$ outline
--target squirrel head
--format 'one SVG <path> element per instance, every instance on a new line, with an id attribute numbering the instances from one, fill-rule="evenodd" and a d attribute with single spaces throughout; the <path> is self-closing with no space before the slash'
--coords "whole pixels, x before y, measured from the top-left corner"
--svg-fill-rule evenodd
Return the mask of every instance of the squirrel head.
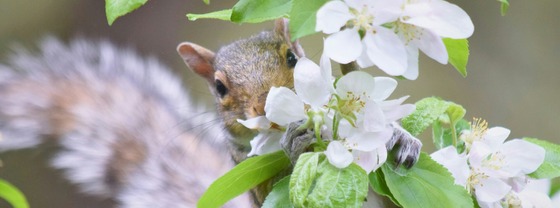
<path id="1" fill-rule="evenodd" d="M 216 53 L 193 43 L 185 42 L 180 44 L 177 49 L 180 55 L 191 70 L 207 80 L 211 91 L 216 99 L 218 112 L 223 120 L 226 128 L 233 137 L 233 142 L 243 146 L 248 147 L 251 139 L 255 136 L 256 132 L 249 129 L 237 122 L 237 118 L 244 120 L 264 115 L 264 107 L 268 93 L 271 87 L 283 87 L 293 88 L 293 70 L 298 58 L 305 56 L 303 50 L 297 41 L 292 42 L 288 30 L 288 24 L 286 19 L 275 20 L 275 29 L 271 31 L 265 31 L 246 39 L 239 40 L 223 47 Z"/>

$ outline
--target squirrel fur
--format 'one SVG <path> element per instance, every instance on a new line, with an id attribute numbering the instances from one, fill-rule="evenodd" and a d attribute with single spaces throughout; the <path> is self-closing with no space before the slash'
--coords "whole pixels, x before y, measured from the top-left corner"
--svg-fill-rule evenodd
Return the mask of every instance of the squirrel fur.
<path id="1" fill-rule="evenodd" d="M 198 200 L 210 184 L 236 164 L 244 160 L 250 150 L 249 142 L 257 133 L 237 123 L 237 119 L 248 119 L 264 114 L 264 104 L 269 89 L 274 86 L 293 88 L 293 68 L 298 58 L 305 55 L 297 41 L 291 41 L 286 20 L 280 19 L 275 22 L 275 30 L 265 31 L 246 39 L 241 39 L 223 47 L 216 53 L 196 44 L 187 42 L 179 44 L 177 50 L 187 67 L 206 80 L 216 102 L 217 115 L 208 114 L 200 115 L 203 108 L 190 99 L 179 78 L 171 74 L 169 69 L 154 59 L 141 57 L 129 50 L 118 49 L 107 42 L 91 42 L 83 40 L 76 40 L 67 45 L 53 38 L 44 39 L 40 47 L 40 53 L 36 54 L 21 50 L 12 56 L 8 64 L 0 66 L 0 150 L 5 151 L 34 147 L 47 140 L 59 143 L 62 149 L 53 159 L 52 164 L 55 168 L 62 169 L 66 177 L 86 193 L 115 199 L 120 207 L 195 207 Z M 276 179 L 272 179 L 258 186 L 247 195 L 243 195 L 229 202 L 225 207 L 255 207 L 261 205 Z M 402 143 L 395 136 L 390 148 L 396 143 Z M 217 125 L 206 125 L 218 121 Z"/>

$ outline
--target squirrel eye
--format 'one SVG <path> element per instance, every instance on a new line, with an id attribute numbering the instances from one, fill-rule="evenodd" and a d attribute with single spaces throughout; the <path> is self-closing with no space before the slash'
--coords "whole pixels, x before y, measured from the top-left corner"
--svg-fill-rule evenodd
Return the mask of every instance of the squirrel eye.
<path id="1" fill-rule="evenodd" d="M 215 82 L 216 88 L 216 89 L 221 98 L 222 98 L 227 94 L 228 90 L 224 84 L 218 79 L 217 78 Z"/>
<path id="2" fill-rule="evenodd" d="M 294 66 L 296 65 L 298 60 L 297 59 L 295 55 L 294 55 L 290 49 L 288 49 L 287 52 L 286 56 L 287 64 L 290 68 L 296 67 Z"/>

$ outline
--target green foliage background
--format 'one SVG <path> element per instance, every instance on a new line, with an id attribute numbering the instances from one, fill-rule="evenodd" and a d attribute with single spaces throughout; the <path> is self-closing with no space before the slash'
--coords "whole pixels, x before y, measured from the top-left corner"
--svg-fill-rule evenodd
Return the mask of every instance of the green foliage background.
<path id="1" fill-rule="evenodd" d="M 423 97 L 436 96 L 459 103 L 469 110 L 464 118 L 481 117 L 487 119 L 491 126 L 502 126 L 512 129 L 512 137 L 531 137 L 550 140 L 559 144 L 558 128 L 560 95 L 557 91 L 560 87 L 560 72 L 557 68 L 560 64 L 560 30 L 558 26 L 560 2 L 555 0 L 513 1 L 506 16 L 501 16 L 499 3 L 491 1 L 453 1 L 469 13 L 475 25 L 475 34 L 469 41 L 471 54 L 468 66 L 468 75 L 465 79 L 450 66 L 441 65 L 421 55 L 420 66 L 420 78 L 416 81 L 401 81 L 393 97 L 410 94 L 409 103 L 413 103 Z M 0 64 L 10 51 L 8 47 L 17 42 L 30 47 L 46 34 L 66 39 L 79 36 L 96 39 L 108 39 L 123 46 L 131 46 L 146 54 L 153 55 L 160 58 L 182 76 L 191 87 L 191 93 L 205 103 L 212 101 L 202 80 L 188 72 L 176 54 L 175 47 L 181 41 L 191 41 L 215 50 L 221 45 L 272 27 L 272 23 L 238 25 L 221 21 L 209 20 L 187 21 L 185 13 L 204 13 L 229 8 L 234 5 L 234 1 L 212 1 L 209 6 L 198 0 L 166 1 L 150 1 L 140 9 L 115 21 L 112 27 L 108 27 L 103 1 L 41 0 L 43 1 L 23 0 L 14 1 L 2 0 L 0 4 Z M 21 189 L 28 198 L 31 207 L 57 207 L 61 208 L 80 207 L 112 207 L 112 202 L 99 200 L 81 195 L 59 176 L 60 172 L 47 168 L 46 158 L 51 156 L 52 146 L 46 145 L 39 150 L 0 154 L 4 164 L 0 171 L 0 176 Z M 318 62 L 323 37 L 316 35 L 301 40 L 308 56 Z M 425 150 L 429 152 L 433 149 L 429 135 L 420 135 L 425 143 Z M 384 75 L 376 70 L 375 74 Z M 0 207 L 6 207 L 1 201 Z"/>

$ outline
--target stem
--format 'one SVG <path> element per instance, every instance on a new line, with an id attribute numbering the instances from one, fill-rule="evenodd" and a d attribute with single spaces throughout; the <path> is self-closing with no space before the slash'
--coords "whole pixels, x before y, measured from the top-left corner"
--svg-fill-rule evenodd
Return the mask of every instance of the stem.
<path id="1" fill-rule="evenodd" d="M 452 134 L 452 140 L 453 138 L 452 142 L 453 146 L 457 148 L 457 135 L 455 125 L 452 124 L 451 126 Z"/>
<path id="2" fill-rule="evenodd" d="M 353 71 L 355 71 L 359 70 L 359 67 L 355 61 L 353 61 L 347 64 L 340 64 L 342 74 L 345 75 Z"/>

